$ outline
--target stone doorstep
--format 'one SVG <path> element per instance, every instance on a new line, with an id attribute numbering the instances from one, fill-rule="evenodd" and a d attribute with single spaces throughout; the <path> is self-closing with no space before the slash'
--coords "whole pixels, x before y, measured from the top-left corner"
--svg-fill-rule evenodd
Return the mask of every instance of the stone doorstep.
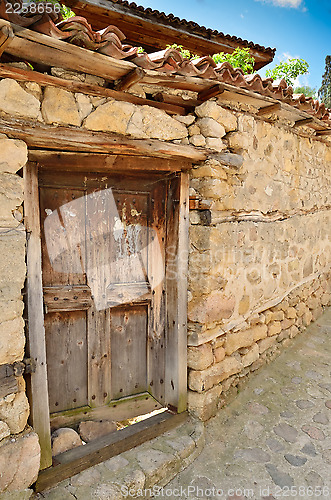
<path id="1" fill-rule="evenodd" d="M 135 495 L 138 490 L 151 489 L 155 486 L 162 487 L 172 480 L 177 474 L 193 462 L 201 452 L 205 444 L 204 425 L 201 421 L 190 418 L 186 422 L 172 430 L 167 432 L 162 435 L 131 450 L 125 452 L 95 466 L 91 467 L 68 479 L 63 481 L 53 488 L 36 494 L 32 494 L 31 499 L 36 500 L 46 498 L 50 500 L 69 500 L 75 497 L 80 500 L 86 500 L 98 498 L 107 498 L 107 500 L 118 500 L 128 497 L 127 493 L 128 489 Z M 149 498 L 148 494 L 143 498 Z"/>

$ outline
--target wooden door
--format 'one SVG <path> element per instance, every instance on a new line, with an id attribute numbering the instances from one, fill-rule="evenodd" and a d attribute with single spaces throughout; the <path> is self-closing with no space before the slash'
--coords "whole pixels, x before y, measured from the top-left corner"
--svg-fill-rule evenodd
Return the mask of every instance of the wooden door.
<path id="1" fill-rule="evenodd" d="M 44 169 L 39 179 L 43 285 L 49 404 L 51 414 L 75 413 L 78 419 L 90 409 L 114 407 L 114 401 L 148 392 L 161 405 L 165 405 L 165 347 L 166 325 L 165 298 L 165 259 L 167 182 L 156 175 L 125 176 L 103 174 L 53 173 Z"/>

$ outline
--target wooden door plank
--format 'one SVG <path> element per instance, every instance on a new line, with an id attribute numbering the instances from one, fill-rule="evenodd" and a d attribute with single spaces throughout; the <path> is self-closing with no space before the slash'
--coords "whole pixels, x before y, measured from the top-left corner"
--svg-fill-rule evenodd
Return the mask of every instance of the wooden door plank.
<path id="1" fill-rule="evenodd" d="M 50 488 L 61 481 L 70 477 L 88 468 L 135 447 L 145 442 L 153 439 L 183 423 L 187 420 L 188 416 L 186 412 L 177 415 L 173 415 L 168 412 L 157 415 L 121 430 L 77 448 L 57 456 L 57 460 L 60 464 L 40 473 L 35 488 L 36 492 L 40 492 Z"/>
<path id="2" fill-rule="evenodd" d="M 149 223 L 148 262 L 149 271 L 148 273 L 152 281 L 152 299 L 148 314 L 148 348 L 147 352 L 148 374 L 148 384 L 149 392 L 159 401 L 164 405 L 165 397 L 165 343 L 166 317 L 165 294 L 165 251 L 166 229 L 166 216 L 165 212 L 167 191 L 166 190 L 167 185 L 164 181 L 158 183 L 150 195 Z"/>
<path id="3" fill-rule="evenodd" d="M 81 407 L 87 405 L 87 365 L 86 367 L 87 352 L 86 311 L 71 311 L 52 313 L 46 314 L 45 319 L 46 341 L 46 347 L 48 363 L 48 379 L 50 412 L 63 411 Z"/>
<path id="4" fill-rule="evenodd" d="M 167 327 L 166 372 L 166 403 L 176 408 L 178 412 L 186 411 L 187 402 L 187 285 L 189 232 L 189 178 L 187 173 L 180 173 L 170 182 L 170 186 L 167 205 L 168 209 L 167 218 L 168 222 L 167 233 L 167 261 L 166 266 L 167 278 Z"/>
<path id="5" fill-rule="evenodd" d="M 28 325 L 27 352 L 30 357 L 34 359 L 36 366 L 35 372 L 30 375 L 30 384 L 29 391 L 31 396 L 30 403 L 30 422 L 39 437 L 41 449 L 41 469 L 46 468 L 52 464 L 50 429 L 47 377 L 46 351 L 43 306 L 41 254 L 40 221 L 38 186 L 38 166 L 34 163 L 29 163 L 24 168 L 24 205 L 26 229 L 29 236 L 27 243 L 27 291 Z"/>

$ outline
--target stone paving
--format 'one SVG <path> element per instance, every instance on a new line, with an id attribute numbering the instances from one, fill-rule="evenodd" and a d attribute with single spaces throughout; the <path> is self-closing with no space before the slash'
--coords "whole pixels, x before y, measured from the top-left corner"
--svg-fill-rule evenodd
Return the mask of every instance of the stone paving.
<path id="1" fill-rule="evenodd" d="M 207 423 L 205 435 L 206 443 L 203 452 L 191 465 L 166 486 L 164 496 L 172 490 L 172 498 L 176 498 L 177 489 L 181 488 L 182 498 L 198 499 L 223 499 L 242 500 L 248 498 L 259 500 L 288 497 L 298 499 L 320 498 L 331 499 L 331 434 L 330 430 L 331 410 L 331 309 L 297 338 L 288 349 L 253 377 L 235 399 L 214 418 Z"/>
<path id="2" fill-rule="evenodd" d="M 207 423 L 203 437 L 202 424 L 187 423 L 174 431 L 79 474 L 37 497 L 52 500 L 90 500 L 117 500 L 123 498 L 171 498 L 244 500 L 249 499 L 259 500 L 283 498 L 305 499 L 316 498 L 331 499 L 331 435 L 330 431 L 331 409 L 331 309 L 294 340 L 284 353 L 254 375 L 232 401 Z M 152 490 L 156 483 L 160 485 L 160 490 Z M 174 476 L 180 469 L 187 466 L 185 470 Z M 205 448 L 201 451 L 205 438 Z M 132 487 L 132 495 L 127 494 Z"/>

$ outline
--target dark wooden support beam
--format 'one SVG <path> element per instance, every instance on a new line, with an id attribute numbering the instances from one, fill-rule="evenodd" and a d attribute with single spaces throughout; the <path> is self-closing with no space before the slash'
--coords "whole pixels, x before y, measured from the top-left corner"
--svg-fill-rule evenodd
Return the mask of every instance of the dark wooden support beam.
<path id="1" fill-rule="evenodd" d="M 120 91 L 124 91 L 127 90 L 135 84 L 142 80 L 146 73 L 142 68 L 137 67 L 124 76 L 116 82 L 114 86 L 114 90 Z"/>
<path id="2" fill-rule="evenodd" d="M 5 49 L 11 42 L 14 37 L 13 29 L 9 26 L 3 26 L 0 30 L 0 58 L 3 53 Z"/>
<path id="3" fill-rule="evenodd" d="M 273 113 L 277 111 L 281 110 L 281 103 L 280 102 L 260 108 L 258 112 L 257 111 L 257 116 L 261 116 Z"/>
<path id="4" fill-rule="evenodd" d="M 59 455 L 54 460 L 54 466 L 40 473 L 35 488 L 36 492 L 40 492 L 50 488 L 61 481 L 70 477 L 88 468 L 98 464 L 112 457 L 131 449 L 168 431 L 186 421 L 188 417 L 186 412 L 177 415 L 173 415 L 168 412 L 164 412 L 120 430 L 112 433 L 81 446 L 75 448 Z"/>
<path id="5" fill-rule="evenodd" d="M 314 121 L 314 118 L 312 117 L 308 118 L 302 119 L 296 121 L 293 126 L 294 127 L 296 127 L 310 124 L 311 123 Z"/>
<path id="6" fill-rule="evenodd" d="M 187 110 L 191 108 L 193 108 L 197 106 L 202 102 L 197 99 L 183 99 L 182 97 L 174 95 L 163 93 L 162 92 L 155 94 L 153 97 L 156 101 L 169 104 L 175 105 L 186 108 Z"/>
<path id="7" fill-rule="evenodd" d="M 328 130 L 321 130 L 316 132 L 316 136 L 326 136 L 331 135 L 331 129 L 326 129 Z"/>
<path id="8" fill-rule="evenodd" d="M 14 119 L 8 117 L 6 120 L 0 118 L 0 132 L 5 134 L 12 138 L 17 138 L 22 140 L 27 144 L 29 148 L 38 149 L 58 150 L 63 152 L 68 151 L 96 153 L 109 153 L 125 155 L 133 155 L 190 160 L 199 162 L 207 159 L 207 152 L 204 150 L 198 150 L 192 146 L 176 144 L 170 142 L 166 143 L 155 139 L 132 139 L 127 137 L 109 133 L 98 132 L 87 130 L 83 128 L 78 128 L 38 124 L 34 121 Z"/>
<path id="9" fill-rule="evenodd" d="M 218 84 L 211 87 L 201 90 L 198 95 L 198 100 L 202 102 L 206 101 L 211 98 L 215 97 L 221 94 L 225 91 L 223 84 Z"/>

